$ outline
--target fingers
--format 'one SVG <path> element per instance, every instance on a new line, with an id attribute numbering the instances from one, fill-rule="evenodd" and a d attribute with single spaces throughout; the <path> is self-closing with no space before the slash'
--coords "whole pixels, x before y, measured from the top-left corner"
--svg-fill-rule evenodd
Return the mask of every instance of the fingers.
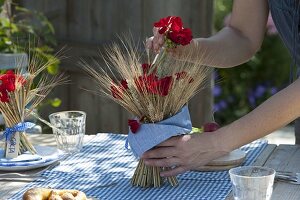
<path id="1" fill-rule="evenodd" d="M 155 27 L 154 26 L 152 30 L 153 32 L 154 37 L 155 35 L 159 34 L 158 31 L 159 29 Z"/>
<path id="2" fill-rule="evenodd" d="M 153 35 L 155 35 L 151 38 L 152 44 L 150 47 L 152 47 L 149 49 L 152 49 L 155 53 L 159 53 L 160 50 L 164 43 L 164 36 L 158 32 L 158 28 L 154 27 L 153 28 Z"/>
<path id="3" fill-rule="evenodd" d="M 164 167 L 169 167 L 178 166 L 180 163 L 179 159 L 175 157 L 168 157 L 170 158 L 154 159 L 146 159 L 144 160 L 145 164 L 149 166 Z"/>
<path id="4" fill-rule="evenodd" d="M 144 159 L 150 159 L 161 158 L 172 157 L 176 155 L 176 151 L 174 147 L 157 147 L 159 148 L 155 148 L 148 151 L 143 154 L 142 157 Z"/>
<path id="5" fill-rule="evenodd" d="M 149 38 L 147 38 L 146 43 L 146 45 L 145 45 L 147 49 L 153 49 L 153 36 Z"/>
<path id="6" fill-rule="evenodd" d="M 164 171 L 159 174 L 163 177 L 175 176 L 177 175 L 185 172 L 188 171 L 187 169 L 181 166 L 177 167 L 176 167 L 168 171 Z"/>

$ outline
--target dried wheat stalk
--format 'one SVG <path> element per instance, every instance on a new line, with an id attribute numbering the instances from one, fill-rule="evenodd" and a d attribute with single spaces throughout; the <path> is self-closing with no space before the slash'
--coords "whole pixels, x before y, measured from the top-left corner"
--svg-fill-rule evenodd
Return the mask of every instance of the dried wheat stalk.
<path id="1" fill-rule="evenodd" d="M 159 73 L 160 78 L 168 76 L 172 76 L 172 83 L 170 88 L 168 94 L 164 96 L 151 93 L 145 87 L 141 87 L 136 81 L 136 77 L 141 77 L 145 75 L 141 66 L 143 62 L 143 56 L 138 50 L 138 45 L 134 45 L 131 40 L 121 40 L 121 44 L 114 43 L 106 49 L 106 57 L 103 57 L 107 66 L 102 66 L 95 61 L 91 65 L 82 60 L 81 64 L 87 72 L 91 78 L 95 80 L 98 87 L 97 93 L 104 95 L 122 106 L 128 111 L 138 118 L 143 119 L 145 123 L 154 123 L 170 117 L 177 113 L 189 100 L 193 96 L 201 89 L 205 87 L 208 82 L 207 76 L 210 72 L 210 68 L 206 67 L 201 64 L 201 59 L 195 62 L 188 62 L 191 60 L 192 52 L 188 52 L 179 60 L 172 57 L 167 54 L 162 61 L 156 63 L 156 67 L 160 70 Z M 164 168 L 152 167 L 146 166 L 141 159 L 132 178 L 132 185 L 137 186 L 148 187 L 152 186 L 156 187 L 160 187 L 163 181 L 159 174 Z M 167 179 L 173 187 L 178 184 L 176 177 L 171 177 Z M 120 80 L 126 80 L 129 89 L 120 88 Z M 113 86 L 115 89 L 115 93 L 120 94 L 120 98 L 116 98 L 111 91 Z M 178 78 L 179 72 L 185 72 L 185 78 Z M 153 56 L 147 52 L 147 56 L 146 60 L 153 60 Z"/>
<path id="2" fill-rule="evenodd" d="M 12 92 L 8 92 L 9 100 L 10 101 L 6 102 L 0 101 L 0 111 L 3 116 L 5 121 L 6 127 L 12 127 L 17 124 L 24 121 L 25 118 L 30 114 L 32 110 L 36 108 L 39 104 L 49 93 L 53 88 L 59 85 L 64 84 L 68 82 L 66 77 L 61 74 L 56 76 L 50 77 L 50 75 L 41 75 L 42 72 L 49 66 L 56 62 L 56 58 L 51 59 L 46 62 L 40 60 L 36 54 L 34 55 L 29 55 L 30 57 L 29 65 L 26 74 L 22 73 L 22 69 L 18 68 L 15 73 L 15 90 Z M 28 150 L 33 154 L 37 152 L 28 139 L 25 133 L 20 133 L 20 149 L 18 155 Z M 40 80 L 34 88 L 34 79 L 41 74 Z M 24 60 L 20 60 L 17 62 L 21 67 Z"/>

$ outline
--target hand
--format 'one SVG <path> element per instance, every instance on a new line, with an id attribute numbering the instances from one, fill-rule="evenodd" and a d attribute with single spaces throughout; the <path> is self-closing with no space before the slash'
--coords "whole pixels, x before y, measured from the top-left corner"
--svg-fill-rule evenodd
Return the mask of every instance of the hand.
<path id="1" fill-rule="evenodd" d="M 161 167 L 174 167 L 168 171 L 161 172 L 161 176 L 174 176 L 181 173 L 185 172 L 189 170 L 196 170 L 200 167 L 205 165 L 211 161 L 228 153 L 229 151 L 222 149 L 220 145 L 220 140 L 218 140 L 218 135 L 217 131 L 208 133 L 206 132 L 199 134 L 190 134 L 181 136 L 173 137 L 162 143 L 155 148 L 144 153 L 142 157 L 144 160 L 146 165 Z"/>
<path id="2" fill-rule="evenodd" d="M 161 48 L 163 47 L 165 40 L 164 35 L 159 33 L 158 30 L 158 28 L 154 27 L 153 28 L 153 36 L 147 39 L 146 42 L 146 49 L 152 50 L 157 54 L 159 53 Z M 174 57 L 178 59 L 181 59 L 179 58 L 183 57 L 184 53 L 195 53 L 195 49 L 197 48 L 197 42 L 193 39 L 189 45 L 183 46 L 179 45 L 175 48 L 167 49 L 168 52 Z"/>
<path id="3" fill-rule="evenodd" d="M 158 32 L 158 28 L 154 27 L 153 28 L 153 36 L 147 39 L 146 42 L 146 48 L 154 51 L 156 54 L 159 53 L 160 50 L 164 44 L 165 40 L 163 35 Z"/>

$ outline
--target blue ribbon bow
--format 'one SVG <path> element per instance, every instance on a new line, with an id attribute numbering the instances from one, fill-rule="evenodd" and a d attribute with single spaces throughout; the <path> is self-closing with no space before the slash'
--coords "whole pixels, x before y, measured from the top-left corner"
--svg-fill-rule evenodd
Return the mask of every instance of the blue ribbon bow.
<path id="1" fill-rule="evenodd" d="M 7 127 L 4 131 L 2 135 L 0 136 L 0 140 L 1 140 L 5 138 L 6 141 L 9 141 L 13 135 L 14 134 L 17 132 L 22 132 L 26 130 L 35 126 L 35 124 L 30 122 L 23 122 L 19 123 L 12 127 Z"/>

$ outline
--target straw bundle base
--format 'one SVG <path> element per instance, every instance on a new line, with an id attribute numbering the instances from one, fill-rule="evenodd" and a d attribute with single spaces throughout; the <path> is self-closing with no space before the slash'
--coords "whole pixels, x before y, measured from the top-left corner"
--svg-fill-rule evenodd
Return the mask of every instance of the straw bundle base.
<path id="1" fill-rule="evenodd" d="M 18 155 L 20 155 L 27 151 L 28 151 L 32 154 L 36 154 L 37 152 L 33 145 L 32 144 L 27 137 L 26 133 L 24 132 L 20 132 L 20 146 L 19 150 Z"/>
<path id="2" fill-rule="evenodd" d="M 163 185 L 164 179 L 164 178 L 160 176 L 160 172 L 163 171 L 169 168 L 155 167 L 151 166 L 147 166 L 145 165 L 143 160 L 139 160 L 139 162 L 133 176 L 131 180 L 131 184 L 134 186 L 146 188 L 149 187 L 160 187 Z M 174 187 L 178 185 L 178 181 L 176 177 L 174 176 L 166 178 L 172 187 Z"/>

